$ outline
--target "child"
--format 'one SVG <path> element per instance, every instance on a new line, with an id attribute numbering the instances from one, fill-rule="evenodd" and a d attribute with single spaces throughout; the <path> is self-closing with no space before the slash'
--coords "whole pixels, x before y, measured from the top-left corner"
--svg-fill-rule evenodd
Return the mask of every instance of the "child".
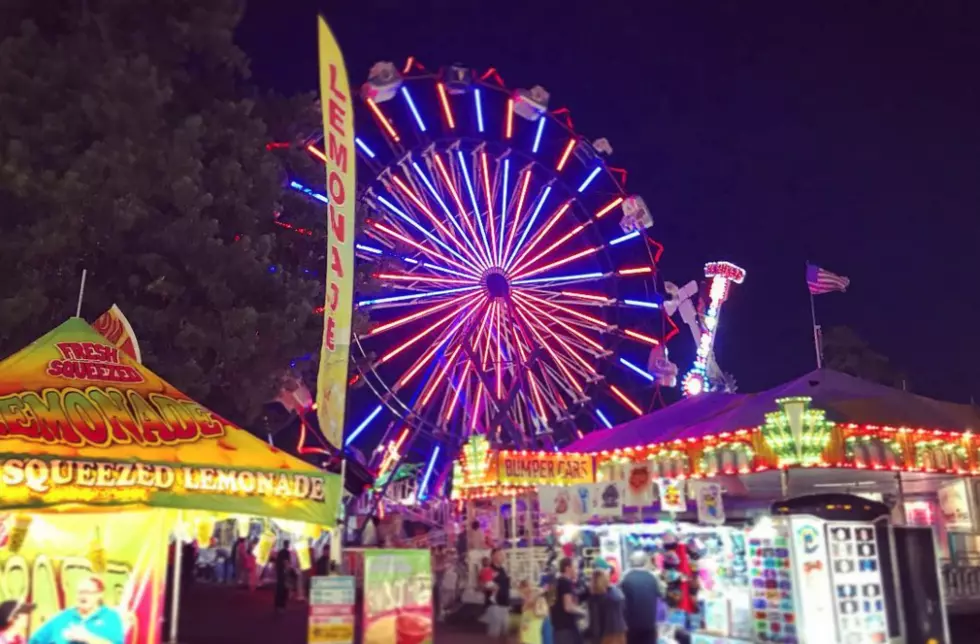
<path id="1" fill-rule="evenodd" d="M 495 572 L 491 566 L 491 561 L 489 557 L 484 557 L 481 562 L 482 566 L 480 570 L 478 579 L 479 587 L 483 590 L 485 597 L 485 604 L 489 606 L 491 602 L 492 593 L 494 589 L 493 581 L 495 576 Z"/>
<path id="2" fill-rule="evenodd" d="M 548 613 L 547 603 L 541 593 L 532 587 L 529 581 L 525 580 L 520 583 L 519 588 L 520 595 L 523 601 L 520 619 L 520 644 L 543 644 L 544 621 Z"/>

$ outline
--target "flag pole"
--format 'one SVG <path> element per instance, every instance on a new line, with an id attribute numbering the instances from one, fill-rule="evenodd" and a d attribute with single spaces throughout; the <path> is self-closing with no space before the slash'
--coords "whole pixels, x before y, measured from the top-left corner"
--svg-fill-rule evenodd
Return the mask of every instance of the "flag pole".
<path id="1" fill-rule="evenodd" d="M 822 353 L 820 344 L 820 330 L 816 320 L 814 298 L 812 293 L 810 293 L 810 303 L 812 324 L 816 358 L 817 369 L 822 369 Z"/>

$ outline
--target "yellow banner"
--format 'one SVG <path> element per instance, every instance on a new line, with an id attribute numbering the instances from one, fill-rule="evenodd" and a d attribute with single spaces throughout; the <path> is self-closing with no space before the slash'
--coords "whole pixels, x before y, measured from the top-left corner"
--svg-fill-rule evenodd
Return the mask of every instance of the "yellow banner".
<path id="1" fill-rule="evenodd" d="M 354 240 L 356 185 L 355 177 L 356 161 L 354 145 L 353 106 L 345 63 L 339 47 L 325 20 L 319 16 L 318 30 L 320 81 L 328 203 L 327 226 L 328 230 L 326 291 L 324 309 L 324 329 L 317 385 L 317 411 L 320 428 L 328 442 L 342 450 L 353 302 Z"/>
<path id="2" fill-rule="evenodd" d="M 500 483 L 514 485 L 565 484 L 593 483 L 595 480 L 592 456 L 581 454 L 569 454 L 538 452 L 523 452 L 503 451 L 498 454 L 498 479 Z"/>

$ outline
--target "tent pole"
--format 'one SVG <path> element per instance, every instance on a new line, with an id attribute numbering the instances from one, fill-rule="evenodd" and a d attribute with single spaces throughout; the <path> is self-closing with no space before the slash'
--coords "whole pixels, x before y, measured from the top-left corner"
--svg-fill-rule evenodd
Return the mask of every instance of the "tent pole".
<path id="1" fill-rule="evenodd" d="M 173 581 L 169 639 L 169 644 L 178 644 L 177 636 L 178 630 L 179 604 L 181 584 L 183 551 L 183 544 L 180 535 L 182 516 L 181 511 L 177 511 L 177 520 L 174 531 L 174 558 Z"/>
<path id="2" fill-rule="evenodd" d="M 81 317 L 81 312 L 82 304 L 84 296 L 85 285 L 86 281 L 87 269 L 83 269 L 81 279 L 79 291 L 77 300 L 76 315 L 75 317 Z"/>

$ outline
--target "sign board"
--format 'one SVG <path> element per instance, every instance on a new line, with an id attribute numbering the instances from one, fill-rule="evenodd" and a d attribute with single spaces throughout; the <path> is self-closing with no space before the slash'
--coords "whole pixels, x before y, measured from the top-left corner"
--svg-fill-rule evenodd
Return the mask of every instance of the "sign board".
<path id="1" fill-rule="evenodd" d="M 393 644 L 398 643 L 433 644 L 432 574 L 429 550 L 379 550 L 372 549 L 364 551 L 364 599 L 363 644 Z"/>
<path id="2" fill-rule="evenodd" d="M 593 458 L 588 454 L 501 451 L 498 456 L 498 471 L 499 483 L 513 485 L 571 485 L 595 482 L 595 478 Z"/>
<path id="3" fill-rule="evenodd" d="M 309 605 L 308 644 L 354 644 L 355 619 L 355 578 L 348 576 L 313 576 L 311 580 Z"/>
<path id="4" fill-rule="evenodd" d="M 941 514 L 947 531 L 952 532 L 973 532 L 973 516 L 971 504 L 970 492 L 965 479 L 959 479 L 945 484 L 938 489 L 938 497 Z"/>

